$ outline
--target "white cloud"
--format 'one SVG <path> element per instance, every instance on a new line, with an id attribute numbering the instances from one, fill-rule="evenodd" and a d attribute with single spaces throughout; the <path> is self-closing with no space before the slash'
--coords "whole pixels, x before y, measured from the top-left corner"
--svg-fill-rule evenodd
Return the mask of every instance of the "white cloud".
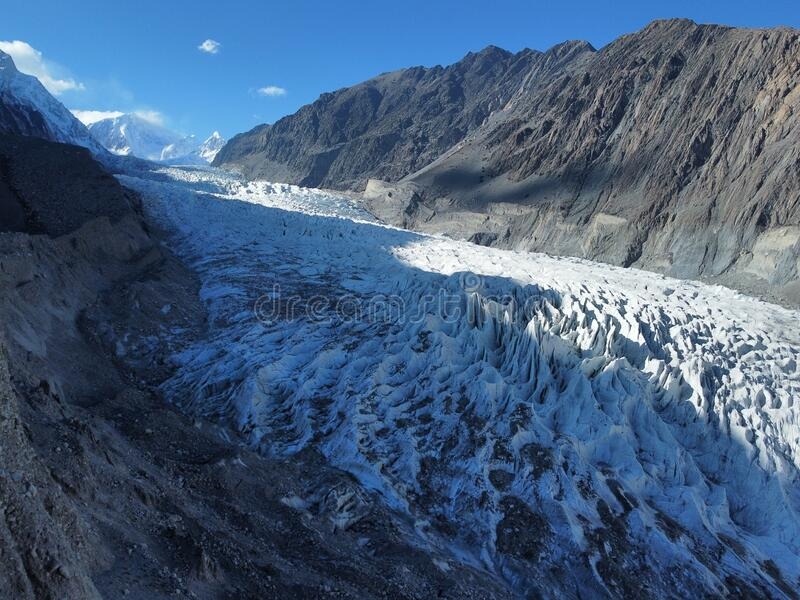
<path id="1" fill-rule="evenodd" d="M 166 121 L 165 116 L 161 113 L 157 111 L 153 110 L 135 110 L 134 114 L 144 120 L 156 125 L 163 126 Z"/>
<path id="2" fill-rule="evenodd" d="M 85 85 L 69 77 L 58 76 L 58 73 L 65 71 L 60 66 L 44 58 L 42 53 L 23 41 L 15 40 L 13 41 L 0 41 L 0 50 L 10 55 L 19 71 L 37 77 L 45 88 L 54 95 L 59 95 L 68 91 L 85 91 Z"/>
<path id="3" fill-rule="evenodd" d="M 83 123 L 87 126 L 98 121 L 110 118 L 115 118 L 123 115 L 124 113 L 117 111 L 82 110 L 74 109 L 70 111 Z"/>
<path id="4" fill-rule="evenodd" d="M 86 125 L 108 118 L 115 118 L 129 113 L 118 111 L 84 110 L 74 109 L 70 111 L 82 122 Z M 156 125 L 161 126 L 165 125 L 166 119 L 164 115 L 158 111 L 147 109 L 129 111 L 133 114 L 150 123 Z"/>
<path id="5" fill-rule="evenodd" d="M 216 54 L 219 52 L 221 45 L 220 43 L 212 39 L 207 39 L 199 45 L 198 48 L 201 52 L 212 54 Z"/>
<path id="6" fill-rule="evenodd" d="M 262 87 L 257 90 L 257 93 L 260 95 L 270 97 L 274 97 L 283 96 L 287 94 L 287 89 L 277 86 L 271 85 L 269 86 Z"/>

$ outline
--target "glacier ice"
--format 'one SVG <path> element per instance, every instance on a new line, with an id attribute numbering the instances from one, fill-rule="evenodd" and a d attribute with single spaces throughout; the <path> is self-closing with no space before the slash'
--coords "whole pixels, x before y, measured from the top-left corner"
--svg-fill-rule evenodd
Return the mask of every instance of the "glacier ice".
<path id="1" fill-rule="evenodd" d="M 207 337 L 175 357 L 176 372 L 163 388 L 184 410 L 233 423 L 260 451 L 285 457 L 310 446 L 417 521 L 419 534 L 431 544 L 446 544 L 457 558 L 480 563 L 523 588 L 530 583 L 613 595 L 656 564 L 662 586 L 683 595 L 698 590 L 720 594 L 737 578 L 755 582 L 766 595 L 787 595 L 800 578 L 800 373 L 800 314 L 721 288 L 575 259 L 492 249 L 379 225 L 352 198 L 288 185 L 242 181 L 221 171 L 163 168 L 157 176 L 120 175 L 124 184 L 141 192 L 149 213 L 174 233 L 174 247 L 198 271 L 211 322 Z M 657 585 L 640 576 L 639 586 Z"/>

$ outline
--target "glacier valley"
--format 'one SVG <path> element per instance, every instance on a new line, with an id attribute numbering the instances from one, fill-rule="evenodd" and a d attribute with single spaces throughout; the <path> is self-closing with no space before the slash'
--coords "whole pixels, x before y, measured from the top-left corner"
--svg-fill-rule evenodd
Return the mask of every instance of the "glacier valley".
<path id="1" fill-rule="evenodd" d="M 152 173 L 119 175 L 122 184 L 139 192 L 149 215 L 170 233 L 173 250 L 199 273 L 210 322 L 204 338 L 172 357 L 176 373 L 162 385 L 166 396 L 184 411 L 235 426 L 261 453 L 286 457 L 313 449 L 412 521 L 418 543 L 500 576 L 516 590 L 545 589 L 555 597 L 617 596 L 624 594 L 696 596 L 736 589 L 792 598 L 800 581 L 800 314 L 723 288 L 570 258 L 493 249 L 381 225 L 353 197 L 277 183 L 249 182 L 215 169 L 162 167 Z M 368 501 L 349 493 L 338 498 L 336 527 L 347 530 L 370 510 Z M 308 500 L 296 496 L 285 501 L 302 512 Z"/>

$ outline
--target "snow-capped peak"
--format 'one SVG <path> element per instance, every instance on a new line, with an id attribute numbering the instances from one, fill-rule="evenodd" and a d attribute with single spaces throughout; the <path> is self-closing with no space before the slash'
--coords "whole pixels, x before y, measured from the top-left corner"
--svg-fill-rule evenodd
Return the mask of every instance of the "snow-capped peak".
<path id="1" fill-rule="evenodd" d="M 201 145 L 198 150 L 198 156 L 207 163 L 211 163 L 227 141 L 222 137 L 218 131 L 214 131 Z"/>
<path id="2" fill-rule="evenodd" d="M 158 161 L 162 160 L 164 149 L 175 147 L 181 143 L 185 136 L 176 133 L 135 113 L 128 113 L 100 120 L 88 125 L 89 130 L 96 139 L 112 153 L 120 155 L 132 155 L 145 159 Z"/>
<path id="3" fill-rule="evenodd" d="M 216 131 L 201 144 L 194 135 L 185 135 L 175 132 L 136 113 L 127 113 L 99 120 L 88 125 L 90 132 L 108 150 L 119 155 L 131 155 L 148 160 L 173 164 L 206 164 L 211 162 L 225 142 Z"/>
<path id="4" fill-rule="evenodd" d="M 62 104 L 50 94 L 36 77 L 22 73 L 17 68 L 11 56 L 0 50 L 0 108 L 5 109 L 0 112 L 0 131 L 4 131 L 43 138 L 53 141 L 83 146 L 87 148 L 99 157 L 107 154 L 104 148 L 94 140 L 84 125 Z"/>

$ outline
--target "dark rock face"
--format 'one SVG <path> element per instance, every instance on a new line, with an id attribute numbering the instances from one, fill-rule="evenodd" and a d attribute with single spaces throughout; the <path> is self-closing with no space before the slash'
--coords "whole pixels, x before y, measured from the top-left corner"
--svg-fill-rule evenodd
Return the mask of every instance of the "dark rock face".
<path id="1" fill-rule="evenodd" d="M 246 175 L 335 188 L 357 188 L 368 177 L 415 190 L 413 205 L 400 206 L 386 183 L 369 187 L 367 197 L 377 216 L 394 224 L 440 232 L 497 246 L 575 256 L 663 272 L 674 277 L 707 279 L 792 305 L 800 304 L 800 33 L 792 29 L 752 30 L 697 24 L 687 20 L 658 21 L 595 52 L 585 44 L 570 41 L 543 53 L 525 51 L 514 56 L 492 48 L 448 68 L 402 70 L 328 96 L 273 125 L 236 137 L 219 156 L 218 164 L 241 166 Z"/>
<path id="2" fill-rule="evenodd" d="M 25 107 L 6 102 L 0 102 L 0 134 L 7 134 L 28 135 L 45 139 L 49 139 L 51 135 L 47 125 L 46 120 L 40 112 L 26 109 Z"/>
<path id="3" fill-rule="evenodd" d="M 624 36 L 572 70 L 557 77 L 531 95 L 523 93 L 515 97 L 503 118 L 433 165 L 409 178 L 422 188 L 438 218 L 455 211 L 486 213 L 504 246 L 586 257 L 622 265 L 663 271 L 673 276 L 710 278 L 742 288 L 757 288 L 765 282 L 785 298 L 800 300 L 797 263 L 800 258 L 800 128 L 800 34 L 795 30 L 745 30 L 714 26 L 700 26 L 688 21 L 655 22 L 637 34 Z M 508 204 L 523 208 L 511 214 Z"/>
<path id="4" fill-rule="evenodd" d="M 131 212 L 135 201 L 132 193 L 126 190 L 92 158 L 88 150 L 77 146 L 50 142 L 32 137 L 5 135 L 0 137 L 0 231 L 13 231 L 31 233 L 45 233 L 52 236 L 59 236 L 74 231 L 89 220 L 104 216 L 114 221 Z"/>
<path id="5" fill-rule="evenodd" d="M 238 167 L 249 177 L 297 183 L 307 186 L 363 189 L 368 178 L 396 180 L 425 166 L 483 124 L 493 112 L 499 111 L 526 82 L 537 74 L 558 70 L 561 65 L 592 51 L 588 44 L 577 43 L 555 48 L 546 54 L 525 49 L 516 55 L 493 46 L 469 55 L 450 67 L 416 67 L 384 74 L 358 85 L 323 95 L 314 103 L 271 125 L 264 125 L 233 138 L 217 156 L 214 165 Z"/>

